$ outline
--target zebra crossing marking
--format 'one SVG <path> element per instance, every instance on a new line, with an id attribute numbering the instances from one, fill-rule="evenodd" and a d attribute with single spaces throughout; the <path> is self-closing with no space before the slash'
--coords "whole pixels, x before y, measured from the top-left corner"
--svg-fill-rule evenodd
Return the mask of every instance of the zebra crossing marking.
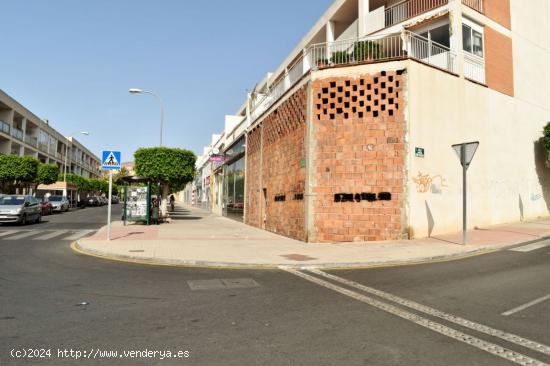
<path id="1" fill-rule="evenodd" d="M 65 230 L 56 230 L 46 235 L 42 235 L 39 237 L 31 239 L 33 240 L 48 240 L 56 237 L 67 233 L 69 231 Z"/>
<path id="2" fill-rule="evenodd" d="M 96 230 L 81 230 L 74 233 L 74 234 L 68 237 L 64 238 L 64 240 L 77 240 L 85 236 L 90 233 L 94 232 Z"/>
<path id="3" fill-rule="evenodd" d="M 96 231 L 88 229 L 80 230 L 63 229 L 53 230 L 31 230 L 26 229 L 22 230 L 6 230 L 0 231 L 0 240 L 8 240 L 13 241 L 23 239 L 27 239 L 35 241 L 44 241 L 59 238 L 59 240 L 72 241 L 82 238 Z"/>
<path id="4" fill-rule="evenodd" d="M 24 232 L 16 235 L 5 238 L 4 240 L 17 240 L 29 237 L 35 235 L 39 233 L 39 231 L 27 231 L 29 232 Z"/>
<path id="5" fill-rule="evenodd" d="M 12 230 L 8 231 L 0 232 L 0 237 L 6 236 L 9 235 L 20 232 L 20 230 Z"/>
<path id="6" fill-rule="evenodd" d="M 543 248 L 549 246 L 550 246 L 550 241 L 544 241 L 546 242 L 538 243 L 534 243 L 514 248 L 510 249 L 509 250 L 509 251 L 520 252 L 528 252 Z"/>

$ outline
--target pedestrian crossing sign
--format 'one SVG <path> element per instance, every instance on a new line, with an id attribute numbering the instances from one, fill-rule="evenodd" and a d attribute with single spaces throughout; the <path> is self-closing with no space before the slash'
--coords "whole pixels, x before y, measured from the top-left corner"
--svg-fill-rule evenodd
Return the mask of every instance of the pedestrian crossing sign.
<path id="1" fill-rule="evenodd" d="M 102 158 L 102 169 L 111 170 L 120 170 L 121 166 L 121 152 L 119 151 L 103 151 Z"/>

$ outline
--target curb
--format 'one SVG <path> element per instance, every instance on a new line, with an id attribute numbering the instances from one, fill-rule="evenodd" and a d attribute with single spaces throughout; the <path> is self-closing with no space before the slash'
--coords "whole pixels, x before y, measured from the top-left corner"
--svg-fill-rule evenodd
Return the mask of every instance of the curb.
<path id="1" fill-rule="evenodd" d="M 78 241 L 71 243 L 71 249 L 77 253 L 101 259 L 134 264 L 156 266 L 164 266 L 186 268 L 232 269 L 237 270 L 253 269 L 256 270 L 277 270 L 281 268 L 301 269 L 314 268 L 329 270 L 345 270 L 364 269 L 385 268 L 407 266 L 454 261 L 460 260 L 492 253 L 520 246 L 532 244 L 550 239 L 550 235 L 546 235 L 529 241 L 511 244 L 496 248 L 481 248 L 466 252 L 446 255 L 423 257 L 409 260 L 395 261 L 359 262 L 331 263 L 309 264 L 311 265 L 301 264 L 275 263 L 273 264 L 205 261 L 160 259 L 149 257 L 142 257 L 127 255 L 111 254 L 95 250 L 91 250 L 83 247 Z"/>

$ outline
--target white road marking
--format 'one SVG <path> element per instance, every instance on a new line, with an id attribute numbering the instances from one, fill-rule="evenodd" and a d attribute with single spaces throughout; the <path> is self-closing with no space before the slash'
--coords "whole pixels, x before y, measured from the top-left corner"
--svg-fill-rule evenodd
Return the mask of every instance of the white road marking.
<path id="1" fill-rule="evenodd" d="M 428 319 L 375 299 L 336 285 L 332 283 L 293 269 L 281 267 L 281 269 L 314 283 L 372 306 L 386 312 L 412 322 L 416 324 L 438 333 L 470 345 L 491 354 L 521 365 L 526 365 L 549 366 L 548 364 L 490 342 L 485 341 Z"/>
<path id="2" fill-rule="evenodd" d="M 33 239 L 34 240 L 48 240 L 64 234 L 67 233 L 67 230 L 56 230 L 50 233 Z"/>
<path id="3" fill-rule="evenodd" d="M 545 241 L 547 242 L 535 243 L 530 244 L 523 246 L 510 249 L 509 250 L 509 251 L 520 252 L 528 252 L 550 246 L 550 241 Z"/>
<path id="4" fill-rule="evenodd" d="M 0 232 L 0 237 L 1 237 L 21 232 L 21 230 L 12 230 L 8 231 Z"/>
<path id="5" fill-rule="evenodd" d="M 79 231 L 78 231 L 72 235 L 64 238 L 63 240 L 77 240 L 92 232 L 96 231 L 94 230 L 81 230 Z"/>
<path id="6" fill-rule="evenodd" d="M 480 324 L 421 304 L 363 285 L 356 282 L 332 275 L 316 269 L 309 269 L 309 271 L 324 277 L 344 284 L 393 302 L 424 313 L 436 317 L 440 318 L 464 327 L 499 338 L 504 340 L 545 354 L 550 356 L 550 346 L 545 345 L 525 338 Z"/>
<path id="7" fill-rule="evenodd" d="M 23 232 L 23 233 L 5 238 L 5 240 L 17 240 L 25 238 L 30 236 L 35 235 L 39 233 L 39 231 L 29 231 L 27 232 Z"/>
<path id="8" fill-rule="evenodd" d="M 509 316 L 516 313 L 538 304 L 550 299 L 550 294 L 547 295 L 542 297 L 534 300 L 523 305 L 522 305 L 510 310 L 503 313 L 501 315 L 505 316 Z"/>

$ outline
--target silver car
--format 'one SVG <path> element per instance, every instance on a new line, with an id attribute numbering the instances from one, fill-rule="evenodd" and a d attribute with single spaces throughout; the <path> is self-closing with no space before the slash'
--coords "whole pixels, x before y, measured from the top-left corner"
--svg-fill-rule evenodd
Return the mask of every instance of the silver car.
<path id="1" fill-rule="evenodd" d="M 15 195 L 7 195 L 0 198 L 0 223 L 19 223 L 24 225 L 30 222 L 34 222 L 37 223 L 41 221 L 41 208 L 38 199 L 31 196 Z"/>
<path id="2" fill-rule="evenodd" d="M 54 195 L 48 198 L 49 202 L 52 204 L 53 208 L 54 211 L 65 212 L 69 210 L 70 205 L 69 201 L 66 196 Z"/>

